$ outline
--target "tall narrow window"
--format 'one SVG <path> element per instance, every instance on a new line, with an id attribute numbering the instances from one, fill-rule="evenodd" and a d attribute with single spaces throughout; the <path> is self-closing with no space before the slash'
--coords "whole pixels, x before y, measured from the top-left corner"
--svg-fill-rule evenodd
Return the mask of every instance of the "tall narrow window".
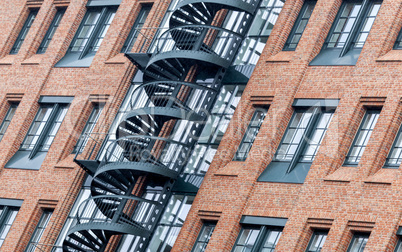
<path id="1" fill-rule="evenodd" d="M 216 223 L 214 222 L 205 222 L 202 228 L 195 244 L 192 251 L 195 252 L 204 252 L 207 247 L 208 244 L 216 225 Z"/>
<path id="2" fill-rule="evenodd" d="M 47 151 L 50 147 L 61 124 L 68 110 L 68 106 L 64 104 L 42 104 L 21 146 L 21 150 L 31 150 L 30 158 L 32 158 L 37 152 L 42 151 Z"/>
<path id="3" fill-rule="evenodd" d="M 88 9 L 88 10 L 69 48 L 69 52 L 73 53 L 77 52 L 81 53 L 81 57 L 85 56 L 85 54 L 95 53 L 99 48 L 116 13 L 116 9 L 114 8 L 102 7 L 104 8 L 100 8 Z"/>
<path id="4" fill-rule="evenodd" d="M 305 29 L 307 25 L 315 6 L 316 2 L 317 1 L 311 0 L 306 0 L 304 3 L 299 15 L 286 42 L 283 50 L 288 51 L 294 51 L 296 48 Z"/>
<path id="5" fill-rule="evenodd" d="M 357 165 L 361 158 L 365 149 L 376 124 L 381 111 L 380 109 L 372 110 L 367 110 L 359 129 L 356 135 L 353 143 L 350 149 L 345 161 L 345 165 Z"/>
<path id="6" fill-rule="evenodd" d="M 95 106 L 92 111 L 86 124 L 81 134 L 75 147 L 74 148 L 73 153 L 82 153 L 86 145 L 87 144 L 91 134 L 98 120 L 103 108 L 103 106 Z"/>
<path id="7" fill-rule="evenodd" d="M 313 234 L 307 249 L 306 252 L 320 252 L 326 240 L 328 233 L 328 231 L 315 231 Z"/>
<path id="8" fill-rule="evenodd" d="M 238 237 L 236 243 L 233 248 L 232 252 L 255 251 L 274 252 L 277 244 L 279 240 L 282 233 L 282 229 L 272 228 L 265 226 L 251 226 L 249 227 L 244 227 L 242 228 Z"/>
<path id="9" fill-rule="evenodd" d="M 126 53 L 130 52 L 138 36 L 139 35 L 149 13 L 152 7 L 152 5 L 142 5 L 141 9 L 127 38 L 121 51 L 121 52 Z"/>
<path id="10" fill-rule="evenodd" d="M 6 115 L 0 127 L 0 141 L 1 141 L 14 115 L 18 105 L 18 103 L 11 103 Z"/>
<path id="11" fill-rule="evenodd" d="M 249 125 L 241 142 L 235 155 L 234 161 L 242 161 L 246 160 L 248 154 L 256 137 L 258 133 L 262 123 L 266 115 L 267 111 L 267 110 L 262 108 L 258 108 L 254 113 Z"/>
<path id="12" fill-rule="evenodd" d="M 349 249 L 348 247 L 348 252 L 363 252 L 367 243 L 370 234 L 368 233 L 355 233 L 350 244 Z"/>
<path id="13" fill-rule="evenodd" d="M 392 147 L 386 160 L 384 167 L 393 168 L 398 168 L 402 162 L 402 127 L 400 127 L 395 139 Z"/>
<path id="14" fill-rule="evenodd" d="M 42 236 L 48 224 L 53 212 L 53 210 L 44 210 L 42 215 L 31 237 L 31 239 L 25 251 L 26 252 L 34 252 L 38 247 L 38 251 L 41 251 L 39 243 Z"/>
<path id="15" fill-rule="evenodd" d="M 4 206 L 0 206 L 0 249 L 3 244 L 12 225 L 15 219 L 19 209 L 15 207 Z"/>
<path id="16" fill-rule="evenodd" d="M 39 47 L 37 52 L 38 54 L 42 54 L 45 53 L 56 31 L 65 12 L 65 9 L 58 9 L 46 33 Z"/>
<path id="17" fill-rule="evenodd" d="M 23 27 L 20 32 L 10 52 L 10 54 L 17 54 L 19 51 L 33 23 L 38 12 L 38 10 L 31 10 L 25 22 Z"/>

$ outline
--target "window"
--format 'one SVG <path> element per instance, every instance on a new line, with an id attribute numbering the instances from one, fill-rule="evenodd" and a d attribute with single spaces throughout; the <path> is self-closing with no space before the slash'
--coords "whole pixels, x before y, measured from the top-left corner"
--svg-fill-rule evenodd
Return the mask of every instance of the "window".
<path id="1" fill-rule="evenodd" d="M 15 207 L 5 206 L 0 206 L 0 249 L 3 244 L 10 229 L 15 219 L 18 212 L 19 208 Z"/>
<path id="2" fill-rule="evenodd" d="M 18 103 L 11 103 L 6 115 L 0 127 L 0 141 L 1 141 L 15 113 L 18 105 Z"/>
<path id="3" fill-rule="evenodd" d="M 68 106 L 64 104 L 41 104 L 36 116 L 21 146 L 20 150 L 27 150 L 31 151 L 30 158 L 32 158 L 40 151 L 48 151 L 63 120 L 68 110 Z"/>
<path id="4" fill-rule="evenodd" d="M 65 12 L 65 9 L 58 9 L 46 33 L 39 47 L 37 52 L 38 54 L 42 54 L 45 53 L 56 31 Z"/>
<path id="5" fill-rule="evenodd" d="M 402 240 L 400 236 L 396 247 L 394 251 L 395 252 L 402 252 Z"/>
<path id="6" fill-rule="evenodd" d="M 308 171 L 318 152 L 320 146 L 328 128 L 338 102 L 337 100 L 317 100 L 297 99 L 294 103 L 295 110 L 284 135 L 273 159 L 264 172 L 260 176 L 259 181 L 299 183 L 303 183 Z"/>
<path id="7" fill-rule="evenodd" d="M 104 106 L 95 106 L 92 111 L 86 124 L 81 134 L 75 147 L 74 148 L 73 153 L 82 153 L 96 124 L 102 111 L 103 107 Z"/>
<path id="8" fill-rule="evenodd" d="M 274 252 L 277 244 L 279 240 L 282 233 L 282 229 L 275 228 L 271 228 L 267 226 L 244 226 L 241 230 L 233 249 L 232 252 L 260 251 L 269 252 Z"/>
<path id="9" fill-rule="evenodd" d="M 345 0 L 342 4 L 329 33 L 321 52 L 311 63 L 311 65 L 355 65 L 361 50 L 366 40 L 377 15 L 381 6 L 382 1 L 374 0 L 369 0 L 365 1 L 361 0 Z M 346 57 L 343 59 L 339 59 L 348 54 L 351 57 Z"/>
<path id="10" fill-rule="evenodd" d="M 99 48 L 115 15 L 117 9 L 113 8 L 104 7 L 100 8 L 88 9 L 88 10 L 69 48 L 69 52 L 76 52 L 81 53 L 81 58 L 87 54 L 94 54 Z"/>
<path id="11" fill-rule="evenodd" d="M 266 109 L 258 108 L 254 113 L 249 125 L 241 142 L 235 155 L 234 160 L 237 161 L 242 161 L 246 160 L 248 154 L 256 137 L 258 133 L 262 123 L 266 115 L 267 111 Z"/>
<path id="12" fill-rule="evenodd" d="M 400 165 L 402 161 L 402 127 L 400 127 L 395 139 L 392 147 L 386 160 L 384 167 L 391 168 L 398 168 Z"/>
<path id="13" fill-rule="evenodd" d="M 39 242 L 48 224 L 53 212 L 53 210 L 44 210 L 42 215 L 33 233 L 30 241 L 25 251 L 28 252 L 34 252 L 39 244 Z M 38 248 L 39 251 L 42 249 Z"/>
<path id="14" fill-rule="evenodd" d="M 402 28 L 401 31 L 400 31 L 394 46 L 394 49 L 398 49 L 398 50 L 402 49 Z"/>
<path id="15" fill-rule="evenodd" d="M 363 252 L 370 235 L 369 233 L 355 233 L 349 246 L 348 251 L 349 252 Z"/>
<path id="16" fill-rule="evenodd" d="M 207 247 L 209 241 L 216 226 L 216 223 L 214 222 L 205 222 L 203 225 L 199 235 L 195 244 L 192 251 L 195 252 L 204 252 Z"/>
<path id="17" fill-rule="evenodd" d="M 346 158 L 344 165 L 357 165 L 361 158 L 369 140 L 373 130 L 377 122 L 381 110 L 377 109 L 371 109 L 367 110 L 365 114 L 359 129 L 356 135 L 353 143 Z"/>
<path id="18" fill-rule="evenodd" d="M 283 50 L 288 51 L 294 51 L 296 48 L 308 22 L 315 6 L 316 2 L 317 1 L 306 0 L 304 3 L 299 15 L 286 42 Z"/>
<path id="19" fill-rule="evenodd" d="M 320 252 L 324 244 L 328 234 L 328 231 L 314 231 L 314 232 L 311 239 L 307 249 L 306 252 Z"/>
<path id="20" fill-rule="evenodd" d="M 130 52 L 141 30 L 152 7 L 152 5 L 142 5 L 141 9 L 127 38 L 121 51 L 122 53 L 126 53 Z"/>
<path id="21" fill-rule="evenodd" d="M 10 52 L 10 54 L 17 54 L 19 51 L 33 23 L 38 12 L 38 10 L 31 10 L 15 42 Z"/>

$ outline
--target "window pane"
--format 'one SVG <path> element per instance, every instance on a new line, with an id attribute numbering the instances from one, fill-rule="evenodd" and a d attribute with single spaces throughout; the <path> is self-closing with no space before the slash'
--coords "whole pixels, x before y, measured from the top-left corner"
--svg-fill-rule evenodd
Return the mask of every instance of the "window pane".
<path id="1" fill-rule="evenodd" d="M 370 9 L 367 14 L 364 21 L 356 41 L 354 45 L 355 48 L 362 48 L 366 40 L 377 15 L 381 6 L 381 2 L 376 2 L 371 4 Z"/>
<path id="2" fill-rule="evenodd" d="M 24 40 L 25 40 L 27 33 L 28 35 L 29 30 L 33 23 L 38 12 L 37 10 L 34 10 L 30 12 L 27 19 L 16 40 L 10 52 L 10 54 L 17 54 L 22 45 Z"/>
<path id="3" fill-rule="evenodd" d="M 216 224 L 217 223 L 205 223 L 202 228 L 196 243 L 195 244 L 193 250 L 195 252 L 204 252 L 210 239 L 215 228 Z"/>
<path id="4" fill-rule="evenodd" d="M 129 34 L 122 49 L 122 52 L 130 52 L 136 40 L 139 35 L 140 31 L 144 24 L 149 13 L 151 9 L 152 5 L 143 5 L 141 8 L 140 13 L 139 13 Z"/>
<path id="5" fill-rule="evenodd" d="M 366 147 L 379 116 L 380 112 L 380 110 L 368 110 L 365 115 L 362 122 L 359 130 L 355 137 L 355 139 L 353 143 L 346 159 L 345 164 L 358 164 L 364 151 L 365 147 Z"/>
<path id="6" fill-rule="evenodd" d="M 86 45 L 88 41 L 88 39 L 91 35 L 98 20 L 100 16 L 101 10 L 96 9 L 94 10 L 88 10 L 80 27 L 78 31 L 75 39 L 72 43 L 72 47 L 71 45 L 70 49 L 72 52 L 79 52 L 83 50 Z"/>
<path id="7" fill-rule="evenodd" d="M 39 221 L 30 241 L 25 251 L 28 252 L 34 252 L 38 248 L 39 252 L 41 247 L 42 246 L 38 246 L 38 244 L 43 234 L 53 212 L 53 210 L 45 210 L 42 215 L 40 221 Z"/>
<path id="8" fill-rule="evenodd" d="M 45 125 L 49 117 L 53 110 L 53 107 L 46 106 L 42 106 L 39 110 L 33 122 L 23 143 L 22 144 L 21 149 L 28 150 L 32 150 L 35 145 L 39 137 L 42 133 L 45 127 Z"/>
<path id="9" fill-rule="evenodd" d="M 0 217 L 5 217 L 4 221 L 1 226 L 0 229 L 0 249 L 15 219 L 18 212 L 18 210 L 17 208 L 5 207 L 3 205 L 3 209 Z"/>
<path id="10" fill-rule="evenodd" d="M 324 244 L 327 237 L 328 231 L 323 232 L 321 231 L 319 232 L 314 232 L 310 242 L 310 244 L 307 250 L 307 252 L 320 252 Z"/>
<path id="11" fill-rule="evenodd" d="M 53 37 L 56 31 L 65 12 L 65 9 L 58 9 L 54 17 L 45 36 L 42 41 L 40 46 L 38 49 L 37 53 L 45 53 L 47 49 L 49 44 Z"/>
<path id="12" fill-rule="evenodd" d="M 84 128 L 79 138 L 75 147 L 74 148 L 73 153 L 82 153 L 82 152 L 87 144 L 91 136 L 91 134 L 98 120 L 103 108 L 103 106 L 99 106 L 101 107 L 94 107 Z"/>
<path id="13" fill-rule="evenodd" d="M 369 238 L 369 234 L 355 234 L 353 237 L 351 244 L 350 244 L 348 252 L 363 252 L 367 242 Z"/>
<path id="14" fill-rule="evenodd" d="M 9 109 L 8 110 L 6 115 L 0 127 L 0 141 L 1 141 L 12 119 L 14 115 L 17 108 L 18 104 L 11 104 Z"/>
<path id="15" fill-rule="evenodd" d="M 107 15 L 103 22 L 100 30 L 97 35 L 95 40 L 90 48 L 90 51 L 94 52 L 98 51 L 99 48 L 114 18 L 116 11 L 115 9 L 111 9 L 113 10 L 109 10 L 106 15 Z"/>
<path id="16" fill-rule="evenodd" d="M 52 125 L 44 140 L 43 141 L 41 150 L 43 151 L 47 151 L 50 147 L 55 137 L 68 110 L 68 107 L 64 106 L 60 106 L 59 111 L 58 109 L 56 117 L 54 121 L 53 123 L 52 121 Z"/>

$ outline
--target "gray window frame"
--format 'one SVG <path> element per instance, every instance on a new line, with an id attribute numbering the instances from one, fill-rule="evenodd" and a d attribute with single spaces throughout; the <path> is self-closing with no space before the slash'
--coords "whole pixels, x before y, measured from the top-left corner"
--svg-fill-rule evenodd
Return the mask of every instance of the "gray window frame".
<path id="1" fill-rule="evenodd" d="M 372 7 L 376 4 L 382 4 L 382 0 L 343 0 L 338 12 L 333 23 L 325 41 L 322 48 L 321 52 L 310 63 L 310 65 L 354 65 L 356 64 L 364 44 L 360 47 L 355 47 L 356 41 L 363 27 L 368 14 Z M 343 47 L 328 47 L 331 38 L 339 22 L 342 13 L 344 9 L 348 3 L 360 3 L 361 7 L 357 15 L 354 23 L 345 42 Z"/>
<path id="2" fill-rule="evenodd" d="M 151 11 L 153 5 L 152 3 L 146 4 L 141 4 L 141 8 L 137 17 L 121 50 L 122 53 L 128 53 L 132 50 L 133 46 L 139 35 L 143 26 L 145 23 L 150 11 Z"/>
<path id="3" fill-rule="evenodd" d="M 65 13 L 66 9 L 67 8 L 61 8 L 57 9 L 56 13 L 44 37 L 37 51 L 37 54 L 44 54 L 46 51 L 54 35 L 57 30 L 62 19 Z"/>
<path id="4" fill-rule="evenodd" d="M 205 221 L 200 231 L 196 241 L 193 247 L 192 252 L 201 251 L 203 252 L 206 249 L 212 235 L 216 227 L 217 223 L 216 221 Z M 202 237 L 204 231 L 207 227 L 211 227 L 211 229 L 207 235 L 208 235 L 206 239 L 203 242 Z M 201 249 L 202 250 L 197 250 L 197 246 L 199 245 L 203 245 Z"/>
<path id="5" fill-rule="evenodd" d="M 1 124 L 0 128 L 0 141 L 1 141 L 5 134 L 7 130 L 10 123 L 11 123 L 12 119 L 15 114 L 16 110 L 18 107 L 19 103 L 17 102 L 12 102 L 11 104 L 10 102 L 9 108 Z M 10 114 L 12 113 L 13 111 L 13 113 L 10 118 Z M 5 133 L 1 133 L 3 130 L 4 132 Z M 4 127 L 4 130 L 3 129 Z"/>
<path id="6" fill-rule="evenodd" d="M 232 248 L 231 252 L 235 252 L 240 240 L 243 233 L 244 229 L 252 229 L 256 230 L 259 229 L 259 234 L 258 234 L 254 244 L 251 248 L 250 252 L 257 252 L 262 250 L 265 242 L 271 232 L 275 231 L 280 233 L 276 240 L 275 247 L 273 248 L 267 248 L 272 250 L 269 252 L 274 252 L 276 246 L 279 241 L 283 231 L 283 227 L 276 227 L 264 225 L 250 225 L 244 224 L 241 229 L 238 235 L 235 243 Z"/>
<path id="7" fill-rule="evenodd" d="M 308 18 L 304 18 L 304 14 L 311 5 L 313 5 L 312 7 L 314 11 L 314 9 L 317 1 L 315 0 L 306 0 L 303 5 L 297 18 L 290 33 L 286 42 L 284 46 L 283 51 L 295 51 L 302 36 L 311 16 L 311 14 Z M 298 32 L 297 31 L 303 20 L 307 20 L 306 25 L 305 25 L 300 33 Z M 300 36 L 296 43 L 292 42 L 294 38 L 296 35 L 300 35 Z M 297 44 L 293 47 L 290 47 L 291 44 Z"/>
<path id="8" fill-rule="evenodd" d="M 72 154 L 78 154 L 82 153 L 87 144 L 91 134 L 96 125 L 103 110 L 104 106 L 104 104 L 94 104 L 91 112 L 80 136 L 77 141 L 75 146 L 74 147 Z M 96 116 L 95 112 L 97 112 Z"/>
<path id="9" fill-rule="evenodd" d="M 394 250 L 394 252 L 402 252 L 402 237 L 400 236 L 399 236 L 397 244 Z"/>
<path id="10" fill-rule="evenodd" d="M 2 209 L 0 215 L 0 235 L 2 235 L 2 234 L 5 229 L 5 225 L 10 225 L 10 227 L 11 227 L 17 216 L 20 208 L 15 206 L 13 206 L 2 205 L 0 208 L 2 207 Z M 7 224 L 9 218 L 13 211 L 16 211 L 17 213 L 15 217 L 11 223 Z M 6 237 L 5 235 L 4 240 L 3 239 L 2 241 L 0 237 L 0 249 L 1 248 L 4 242 L 7 237 L 8 233 L 10 229 L 7 232 Z"/>
<path id="11" fill-rule="evenodd" d="M 53 142 L 53 141 L 46 150 L 43 147 L 45 140 L 51 135 L 49 135 L 52 129 L 56 122 L 57 117 L 63 112 L 63 108 L 68 110 L 69 104 L 63 103 L 64 104 L 54 103 L 55 104 L 49 103 L 41 103 L 39 109 L 36 114 L 34 119 L 30 126 L 30 127 L 22 143 L 21 142 L 20 150 L 25 151 L 30 151 L 29 159 L 33 159 L 38 152 L 47 152 Z M 37 119 L 42 107 L 52 108 L 52 110 L 44 125 L 43 129 L 39 135 L 38 139 L 32 148 L 27 148 L 23 146 L 27 144 L 26 143 L 29 133 L 34 125 L 34 123 Z M 64 119 L 64 116 L 60 123 L 60 127 Z"/>
<path id="12" fill-rule="evenodd" d="M 42 213 L 41 217 L 35 228 L 34 232 L 32 234 L 29 242 L 24 252 L 34 252 L 38 247 L 40 240 L 41 239 L 46 228 L 52 216 L 54 210 L 52 209 L 44 209 Z M 39 250 L 41 250 L 40 247 Z"/>
<path id="13" fill-rule="evenodd" d="M 369 108 L 371 109 L 367 109 L 365 113 L 359 126 L 358 130 L 355 135 L 354 139 L 345 158 L 344 164 L 342 165 L 347 166 L 356 166 L 360 163 L 358 162 L 352 162 L 348 161 L 349 158 L 355 146 L 357 146 L 356 143 L 363 129 L 362 130 L 363 125 L 367 119 L 369 114 L 378 114 L 379 118 L 381 112 L 381 108 Z M 377 117 L 377 119 L 373 127 L 368 129 L 371 131 L 369 138 L 367 141 L 367 144 L 370 139 L 371 135 L 371 134 L 374 130 L 378 119 Z M 356 156 L 359 160 L 360 162 L 360 160 L 363 155 L 364 151 L 363 149 L 363 152 L 359 151 L 359 155 L 361 153 L 360 157 Z M 364 149 L 368 146 L 366 145 L 364 146 L 362 145 Z"/>
<path id="14" fill-rule="evenodd" d="M 329 230 L 315 230 L 312 235 L 306 250 L 306 252 L 320 252 L 322 247 L 317 250 L 314 251 L 310 248 L 313 244 L 314 238 L 318 235 L 325 235 L 325 239 L 326 239 L 327 235 L 328 237 Z M 321 244 L 322 240 L 321 238 L 320 245 L 322 245 L 326 244 L 325 243 L 325 241 Z"/>
<path id="15" fill-rule="evenodd" d="M 254 112 L 252 116 L 251 120 L 248 126 L 240 143 L 233 159 L 233 161 L 244 161 L 246 160 L 254 142 L 258 134 L 260 128 L 266 116 L 268 109 L 268 108 L 261 107 L 257 107 Z M 245 152 L 244 154 L 240 154 L 240 150 L 242 149 L 245 144 L 248 144 L 249 146 Z M 261 119 L 257 121 L 259 114 L 262 114 Z M 251 135 L 249 134 L 253 134 L 253 130 L 255 130 L 254 135 L 249 136 Z M 246 139 L 250 139 L 247 142 Z M 239 156 L 242 155 L 244 156 Z"/>
<path id="16" fill-rule="evenodd" d="M 27 18 L 21 30 L 20 31 L 18 36 L 11 49 L 9 54 L 13 54 L 11 55 L 18 54 L 18 53 L 32 25 L 35 20 L 39 10 L 37 9 L 31 9 Z"/>
<path id="17" fill-rule="evenodd" d="M 352 246 L 353 246 L 355 241 L 357 240 L 355 239 L 362 238 L 367 238 L 367 242 L 370 236 L 370 233 L 359 232 L 355 232 L 357 233 L 354 233 L 351 241 L 348 247 L 348 248 L 347 252 L 355 252 L 353 251 L 352 250 Z M 362 251 L 360 251 L 361 247 L 360 247 L 358 252 L 363 252 L 366 245 L 364 246 Z"/>

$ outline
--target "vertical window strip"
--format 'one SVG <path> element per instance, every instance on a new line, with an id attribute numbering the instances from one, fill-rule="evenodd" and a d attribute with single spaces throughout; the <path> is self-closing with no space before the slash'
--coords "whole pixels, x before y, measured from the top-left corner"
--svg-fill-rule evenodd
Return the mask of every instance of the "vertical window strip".
<path id="1" fill-rule="evenodd" d="M 255 111 L 250 122 L 248 127 L 240 144 L 236 153 L 234 160 L 239 161 L 245 161 L 256 137 L 262 124 L 268 110 L 260 108 L 259 109 Z"/>
<path id="2" fill-rule="evenodd" d="M 48 151 L 57 133 L 66 114 L 68 110 L 68 106 L 63 106 L 59 108 L 58 113 L 55 119 L 52 123 L 52 127 L 51 128 L 47 134 L 42 144 L 41 150 L 44 151 Z"/>
<path id="3" fill-rule="evenodd" d="M 1 219 L 0 228 L 0 248 L 1 248 L 14 221 L 18 212 L 18 208 L 10 207 L 6 206 L 2 206 L 1 208 L 0 206 L 0 221 Z"/>
<path id="4" fill-rule="evenodd" d="M 402 162 L 402 127 L 400 127 L 395 139 L 393 145 L 389 154 L 387 158 L 385 163 L 385 167 L 393 167 L 398 168 Z"/>
<path id="5" fill-rule="evenodd" d="M 125 42 L 121 51 L 123 53 L 127 53 L 131 51 L 138 36 L 143 26 L 152 7 L 152 5 L 143 5 L 137 18 L 135 21 L 133 26 Z"/>
<path id="6" fill-rule="evenodd" d="M 261 251 L 268 252 L 274 252 L 277 244 L 279 240 L 282 233 L 282 231 L 274 230 L 268 230 L 267 233 L 266 238 L 263 244 L 262 249 Z"/>
<path id="7" fill-rule="evenodd" d="M 100 17 L 101 13 L 101 9 L 92 9 L 87 11 L 85 15 L 81 25 L 77 32 L 76 36 L 71 44 L 70 49 L 71 52 L 82 52 L 86 46 L 92 34 L 93 33 L 98 20 Z"/>
<path id="8" fill-rule="evenodd" d="M 216 226 L 216 223 L 214 222 L 208 222 L 204 223 L 193 249 L 193 252 L 204 252 L 206 249 L 213 232 Z"/>
<path id="9" fill-rule="evenodd" d="M 39 251 L 40 249 L 39 242 L 48 224 L 53 212 L 53 210 L 44 210 L 44 211 L 33 233 L 30 241 L 25 251 L 26 252 L 33 252 L 38 248 Z"/>
<path id="10" fill-rule="evenodd" d="M 95 40 L 90 47 L 89 51 L 92 52 L 97 52 L 111 24 L 114 18 L 116 13 L 116 9 L 111 9 L 107 11 L 106 16 L 103 21 L 100 29 L 95 36 Z"/>
<path id="11" fill-rule="evenodd" d="M 357 19 L 359 13 L 361 9 L 362 5 L 361 1 L 355 2 L 348 2 L 344 1 L 342 5 L 340 12 L 338 14 L 338 18 L 334 24 L 335 25 L 333 29 L 329 39 L 326 44 L 327 44 L 326 48 L 343 48 L 345 45 L 348 38 L 351 33 Z"/>
<path id="12" fill-rule="evenodd" d="M 320 252 L 326 240 L 328 233 L 328 231 L 315 231 L 313 234 L 307 249 L 306 252 Z"/>
<path id="13" fill-rule="evenodd" d="M 53 110 L 53 106 L 46 105 L 42 105 L 44 106 L 41 106 L 29 130 L 27 135 L 24 140 L 21 146 L 22 151 L 23 150 L 32 150 L 36 144 L 45 127 L 46 124 Z"/>
<path id="14" fill-rule="evenodd" d="M 298 18 L 295 23 L 289 36 L 288 39 L 285 44 L 284 49 L 286 51 L 294 51 L 296 48 L 306 27 L 314 9 L 316 2 L 317 1 L 313 1 L 309 0 L 311 1 L 305 1 Z"/>
<path id="15" fill-rule="evenodd" d="M 307 145 L 302 155 L 301 156 L 301 161 L 307 162 L 311 162 L 314 160 L 319 148 L 326 133 L 333 116 L 333 112 L 325 112 L 321 114 L 320 115 L 320 116 L 312 134 L 307 140 Z"/>
<path id="16" fill-rule="evenodd" d="M 84 128 L 74 149 L 73 153 L 82 153 L 89 140 L 89 138 L 98 120 L 103 109 L 103 106 L 97 106 L 95 107 L 94 107 Z"/>
<path id="17" fill-rule="evenodd" d="M 20 32 L 10 52 L 10 54 L 17 54 L 19 51 L 35 19 L 38 12 L 38 10 L 31 10 L 25 22 L 23 27 Z"/>
<path id="18" fill-rule="evenodd" d="M 6 115 L 0 127 L 0 142 L 4 136 L 5 133 L 9 125 L 10 124 L 13 117 L 18 106 L 18 104 L 16 103 L 11 103 Z"/>
<path id="19" fill-rule="evenodd" d="M 42 41 L 39 47 L 37 52 L 38 54 L 42 54 L 45 53 L 58 27 L 65 12 L 65 9 L 58 9 L 49 27 L 47 32 Z"/>
<path id="20" fill-rule="evenodd" d="M 354 235 L 351 243 L 348 249 L 348 252 L 363 252 L 367 243 L 370 234 L 363 233 L 359 233 Z"/>
<path id="21" fill-rule="evenodd" d="M 362 48 L 364 45 L 372 26 L 378 13 L 381 6 L 381 1 L 376 1 L 371 4 L 360 30 L 356 40 L 354 43 L 354 47 L 357 48 Z"/>
<path id="22" fill-rule="evenodd" d="M 380 110 L 367 110 L 365 115 L 363 119 L 357 134 L 356 135 L 353 143 L 349 153 L 346 158 L 345 164 L 350 165 L 357 165 L 361 158 L 365 149 L 376 124 L 380 114 Z"/>

